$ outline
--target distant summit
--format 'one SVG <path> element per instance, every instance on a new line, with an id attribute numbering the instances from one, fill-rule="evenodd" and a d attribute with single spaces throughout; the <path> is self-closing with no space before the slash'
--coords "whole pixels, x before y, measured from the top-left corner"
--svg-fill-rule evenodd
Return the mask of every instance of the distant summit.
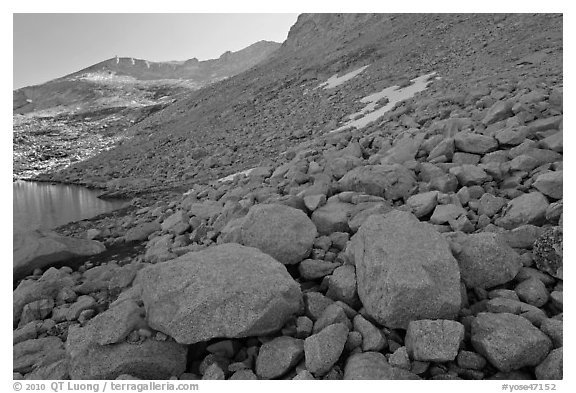
<path id="1" fill-rule="evenodd" d="M 200 61 L 196 58 L 180 61 L 155 62 L 129 57 L 114 57 L 68 75 L 39 85 L 24 87 L 13 92 L 13 110 L 15 114 L 24 114 L 40 110 L 52 110 L 57 112 L 80 111 L 99 109 L 114 106 L 143 106 L 155 104 L 158 100 L 172 97 L 185 91 L 194 90 L 245 71 L 269 57 L 281 44 L 270 41 L 260 41 L 236 52 L 227 51 L 217 59 Z"/>

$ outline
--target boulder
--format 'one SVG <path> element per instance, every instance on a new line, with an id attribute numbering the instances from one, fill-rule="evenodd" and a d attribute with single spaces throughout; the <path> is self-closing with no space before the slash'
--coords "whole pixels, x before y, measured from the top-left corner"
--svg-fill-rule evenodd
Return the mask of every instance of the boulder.
<path id="1" fill-rule="evenodd" d="M 503 373 L 529 366 L 530 367 L 539 365 L 546 357 L 552 348 L 552 340 L 532 324 L 526 318 L 508 313 L 479 313 L 472 323 L 471 328 L 471 341 L 475 350 L 482 355 L 494 366 Z"/>
<path id="2" fill-rule="evenodd" d="M 422 223 L 411 213 L 395 211 L 382 215 L 374 215 L 369 217 L 352 238 L 349 253 L 353 257 L 356 267 L 358 293 L 367 313 L 379 323 L 390 328 L 406 328 L 410 321 L 427 318 L 434 319 L 453 319 L 457 314 L 461 306 L 460 275 L 458 265 L 450 250 L 450 246 L 441 234 L 428 224 Z"/>
<path id="3" fill-rule="evenodd" d="M 416 184 L 415 176 L 413 172 L 400 164 L 393 164 L 391 165 L 373 165 L 361 166 L 351 170 L 342 177 L 339 181 L 339 186 L 342 191 L 351 191 L 362 192 L 371 195 L 380 196 L 390 200 L 394 200 L 409 197 Z"/>
<path id="4" fill-rule="evenodd" d="M 317 234 L 316 226 L 302 210 L 279 204 L 262 204 L 253 206 L 249 211 L 242 224 L 241 237 L 243 245 L 257 248 L 284 264 L 292 264 L 300 262 L 310 254 L 314 239 Z"/>
<path id="5" fill-rule="evenodd" d="M 299 286 L 288 273 L 285 267 L 273 258 L 255 248 L 229 243 L 186 254 L 168 262 L 151 266 L 139 271 L 136 281 L 142 288 L 142 296 L 149 325 L 173 337 L 180 343 L 190 344 L 218 337 L 235 338 L 269 334 L 279 330 L 290 317 L 301 309 L 302 295 Z"/>
<path id="6" fill-rule="evenodd" d="M 504 101 L 501 100 L 494 103 L 487 111 L 482 121 L 483 125 L 489 125 L 508 118 L 509 117 L 513 116 L 512 108 L 513 106 L 513 102 L 508 100 Z"/>
<path id="7" fill-rule="evenodd" d="M 519 255 L 511 248 L 498 233 L 482 232 L 465 236 L 460 242 L 460 251 L 457 256 L 461 277 L 468 288 L 490 288 L 511 281 L 519 271 L 522 265 Z"/>
<path id="8" fill-rule="evenodd" d="M 458 354 L 459 349 L 464 339 L 464 326 L 458 322 L 447 320 L 419 320 L 410 322 L 406 334 L 405 343 L 408 353 L 412 359 L 419 361 L 444 362 L 453 361 Z"/>
<path id="9" fill-rule="evenodd" d="M 106 250 L 106 247 L 98 241 L 60 236 L 54 232 L 36 230 L 34 231 L 17 233 L 13 238 L 13 280 L 19 280 L 30 274 L 36 269 L 40 269 L 57 264 L 65 264 L 65 262 L 77 257 L 96 255 Z"/>

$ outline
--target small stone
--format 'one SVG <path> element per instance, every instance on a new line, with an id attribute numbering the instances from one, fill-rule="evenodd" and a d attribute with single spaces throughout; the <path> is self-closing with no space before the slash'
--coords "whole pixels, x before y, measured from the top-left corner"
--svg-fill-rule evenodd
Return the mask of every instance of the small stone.
<path id="1" fill-rule="evenodd" d="M 513 279 L 519 271 L 522 266 L 518 255 L 497 233 L 482 232 L 479 233 L 467 235 L 461 243 L 461 250 L 457 255 L 457 259 L 459 264 L 462 279 L 468 288 L 473 288 L 477 287 L 486 288 L 490 288 L 507 282 Z"/>
<path id="2" fill-rule="evenodd" d="M 202 380 L 225 380 L 225 376 L 224 372 L 217 363 L 212 363 L 206 370 L 203 375 Z"/>
<path id="3" fill-rule="evenodd" d="M 486 359 L 478 353 L 470 351 L 462 350 L 458 354 L 457 359 L 457 363 L 459 367 L 466 369 L 478 370 L 482 370 L 486 365 Z"/>
<path id="4" fill-rule="evenodd" d="M 532 305 L 537 307 L 541 307 L 548 302 L 549 294 L 543 282 L 535 278 L 530 278 L 532 279 L 525 280 L 521 282 L 516 286 L 515 290 L 518 295 L 519 299 L 524 302 Z"/>
<path id="5" fill-rule="evenodd" d="M 314 211 L 325 204 L 326 202 L 326 195 L 322 194 L 318 194 L 314 195 L 307 195 L 303 198 L 306 208 L 311 211 Z"/>
<path id="6" fill-rule="evenodd" d="M 501 197 L 497 197 L 489 193 L 484 193 L 479 201 L 478 214 L 481 215 L 485 215 L 489 217 L 493 216 L 497 213 L 507 204 L 507 200 Z"/>
<path id="7" fill-rule="evenodd" d="M 460 206 L 452 204 L 448 204 L 444 205 L 437 205 L 430 219 L 430 223 L 438 225 L 446 224 L 451 220 L 456 220 L 461 216 L 466 214 L 466 210 Z"/>
<path id="8" fill-rule="evenodd" d="M 304 355 L 304 344 L 302 340 L 290 337 L 283 336 L 274 339 L 264 344 L 260 349 L 256 362 L 256 375 L 263 379 L 272 379 L 282 376 L 298 363 Z"/>
<path id="9" fill-rule="evenodd" d="M 560 279 L 559 274 L 563 266 L 563 234 L 559 227 L 554 227 L 547 230 L 535 241 L 533 249 L 534 256 L 534 260 L 538 269 Z"/>
<path id="10" fill-rule="evenodd" d="M 539 192 L 533 192 L 516 197 L 510 201 L 505 208 L 503 216 L 495 221 L 496 225 L 500 226 L 506 229 L 513 229 L 521 225 L 527 224 L 540 225 L 545 221 L 545 216 L 547 208 L 549 204 L 545 196 Z"/>
<path id="11" fill-rule="evenodd" d="M 447 320 L 418 320 L 409 323 L 405 340 L 407 351 L 414 360 L 425 361 L 442 362 L 451 361 L 455 359 L 458 353 L 459 348 L 464 339 L 464 326 L 458 322 Z"/>
<path id="12" fill-rule="evenodd" d="M 307 338 L 304 343 L 305 358 L 307 370 L 316 375 L 323 375 L 327 373 L 337 361 L 343 350 L 347 340 L 349 329 L 345 324 L 337 323 L 327 327 L 320 332 Z"/>
<path id="13" fill-rule="evenodd" d="M 354 266 L 350 265 L 343 265 L 334 270 L 333 274 L 328 277 L 328 289 L 326 296 L 336 301 L 340 300 L 349 305 L 354 306 L 358 302 L 357 291 L 356 275 Z"/>
<path id="14" fill-rule="evenodd" d="M 20 320 L 19 326 L 23 326 L 34 320 L 41 320 L 45 318 L 51 314 L 54 307 L 54 301 L 51 299 L 43 299 L 35 301 L 29 303 L 24 306 Z"/>
<path id="15" fill-rule="evenodd" d="M 559 348 L 551 351 L 544 361 L 538 365 L 535 369 L 535 375 L 538 380 L 563 380 L 563 348 Z"/>
<path id="16" fill-rule="evenodd" d="M 544 360 L 552 348 L 552 341 L 543 333 L 526 319 L 520 316 L 507 313 L 494 314 L 490 313 L 481 313 L 472 321 L 471 341 L 475 350 L 487 358 L 490 363 L 501 371 L 506 372 L 519 369 L 526 366 L 536 366 Z"/>
<path id="17" fill-rule="evenodd" d="M 326 327 L 333 324 L 338 323 L 344 323 L 350 329 L 352 325 L 344 309 L 337 303 L 333 303 L 328 306 L 321 315 L 318 319 L 314 325 L 313 332 L 318 333 Z"/>
<path id="18" fill-rule="evenodd" d="M 344 380 L 413 380 L 420 379 L 418 376 L 407 370 L 390 365 L 383 354 L 378 352 L 365 352 L 352 355 L 347 360 L 344 371 Z"/>
<path id="19" fill-rule="evenodd" d="M 478 154 L 485 154 L 489 152 L 497 149 L 498 145 L 498 141 L 492 137 L 488 136 L 465 131 L 463 131 L 456 134 L 454 138 L 455 146 L 457 150 L 469 153 Z"/>
<path id="20" fill-rule="evenodd" d="M 405 346 L 401 346 L 403 347 L 398 348 L 395 352 L 391 354 L 388 361 L 390 365 L 396 367 L 401 368 L 407 370 L 411 370 L 411 364 L 407 350 Z"/>
<path id="21" fill-rule="evenodd" d="M 422 193 L 410 196 L 406 202 L 415 216 L 419 218 L 425 216 L 430 213 L 434 210 L 437 204 L 437 199 L 438 191 L 431 191 Z"/>
<path id="22" fill-rule="evenodd" d="M 67 313 L 66 318 L 69 321 L 77 320 L 82 312 L 82 311 L 95 308 L 97 305 L 97 303 L 93 297 L 85 295 L 79 296 L 75 303 L 71 304 L 69 308 Z"/>
<path id="23" fill-rule="evenodd" d="M 558 348 L 563 347 L 563 321 L 551 318 L 548 318 L 543 320 L 540 326 L 540 330 L 541 330 L 551 338 L 553 342 L 554 348 Z"/>
<path id="24" fill-rule="evenodd" d="M 331 274 L 339 265 L 339 264 L 326 261 L 322 260 L 306 259 L 301 262 L 298 267 L 298 270 L 302 279 L 307 280 L 315 280 L 326 276 Z"/>
<path id="25" fill-rule="evenodd" d="M 345 346 L 346 350 L 350 352 L 359 347 L 362 345 L 362 335 L 360 332 L 356 331 L 352 331 L 348 333 L 348 338 Z"/>
<path id="26" fill-rule="evenodd" d="M 296 323 L 296 338 L 304 339 L 308 337 L 312 333 L 314 322 L 309 318 L 305 316 L 302 316 L 297 318 Z"/>
<path id="27" fill-rule="evenodd" d="M 292 378 L 292 380 L 315 380 L 314 376 L 307 370 L 303 370 L 299 372 L 298 373 L 295 377 Z"/>
<path id="28" fill-rule="evenodd" d="M 354 317 L 353 322 L 354 330 L 360 332 L 362 336 L 362 350 L 366 352 L 367 351 L 372 351 L 379 352 L 387 345 L 387 341 L 384 335 L 381 330 L 380 330 L 367 320 L 359 314 Z"/>
<path id="29" fill-rule="evenodd" d="M 230 378 L 230 380 L 258 380 L 257 376 L 254 374 L 252 370 L 246 369 L 244 370 L 239 370 L 234 373 Z"/>
<path id="30" fill-rule="evenodd" d="M 322 315 L 326 308 L 334 302 L 333 300 L 326 297 L 318 292 L 308 292 L 303 295 L 306 316 L 308 316 L 312 321 L 316 321 Z"/>

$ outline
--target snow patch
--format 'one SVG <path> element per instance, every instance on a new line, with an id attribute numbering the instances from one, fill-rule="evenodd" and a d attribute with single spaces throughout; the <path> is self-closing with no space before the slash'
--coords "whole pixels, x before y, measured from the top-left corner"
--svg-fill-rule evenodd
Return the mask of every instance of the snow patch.
<path id="1" fill-rule="evenodd" d="M 120 59 L 118 58 L 120 57 L 116 56 L 116 64 L 119 64 Z"/>
<path id="2" fill-rule="evenodd" d="M 251 168 L 243 171 L 232 174 L 222 178 L 218 179 L 219 182 L 227 182 L 232 181 L 235 177 L 239 175 L 243 175 L 246 176 L 252 172 L 255 168 Z"/>
<path id="3" fill-rule="evenodd" d="M 367 96 L 361 99 L 360 102 L 368 104 L 363 109 L 358 112 L 354 113 L 349 116 L 350 120 L 340 127 L 329 132 L 338 132 L 350 127 L 354 127 L 358 129 L 362 128 L 381 117 L 398 103 L 413 97 L 417 93 L 425 90 L 431 81 L 439 78 L 434 76 L 436 72 L 421 76 L 411 80 L 412 84 L 403 88 L 396 86 L 389 87 L 381 91 Z M 376 110 L 377 102 L 383 98 L 388 98 L 388 103 Z"/>
<path id="4" fill-rule="evenodd" d="M 135 65 L 135 59 L 133 58 L 131 58 L 131 61 L 132 65 Z"/>
<path id="5" fill-rule="evenodd" d="M 30 99 L 26 99 L 26 102 L 30 103 L 34 102 Z"/>
<path id="6" fill-rule="evenodd" d="M 148 69 L 150 68 L 150 65 L 149 61 L 146 60 L 145 63 Z"/>
<path id="7" fill-rule="evenodd" d="M 325 89 L 329 89 L 334 88 L 350 80 L 359 74 L 366 69 L 370 65 L 367 65 L 348 73 L 339 77 L 338 78 L 337 73 L 324 82 L 317 86 L 317 88 L 324 87 Z"/>

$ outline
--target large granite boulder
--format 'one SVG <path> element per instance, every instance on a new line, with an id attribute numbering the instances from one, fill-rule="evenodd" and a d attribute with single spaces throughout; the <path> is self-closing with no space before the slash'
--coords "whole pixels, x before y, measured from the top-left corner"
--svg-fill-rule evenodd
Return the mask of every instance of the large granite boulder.
<path id="1" fill-rule="evenodd" d="M 461 305 L 460 282 L 460 272 L 457 264 L 444 237 L 429 224 L 421 223 L 412 213 L 393 211 L 384 215 L 374 215 L 369 217 L 352 238 L 349 253 L 353 257 L 356 267 L 358 294 L 368 314 L 381 324 L 390 328 L 406 328 L 410 321 L 422 319 L 453 319 L 457 314 Z"/>
<path id="2" fill-rule="evenodd" d="M 50 231 L 45 231 L 36 230 L 28 232 L 20 232 L 14 235 L 13 240 L 13 279 L 17 280 L 21 279 L 30 274 L 37 268 L 44 268 L 59 263 L 63 263 L 75 257 L 96 255 L 106 250 L 106 247 L 101 243 L 97 241 L 77 238 L 65 237 Z"/>
<path id="3" fill-rule="evenodd" d="M 292 264 L 300 262 L 310 254 L 317 232 L 316 227 L 306 214 L 300 210 L 281 204 L 261 204 L 252 207 L 246 216 L 242 224 L 241 237 L 243 245 L 257 248 L 284 264 Z"/>
<path id="4" fill-rule="evenodd" d="M 136 279 L 142 289 L 142 297 L 150 326 L 175 338 L 179 343 L 190 344 L 218 337 L 236 338 L 269 334 L 280 329 L 289 318 L 301 309 L 302 295 L 299 286 L 288 273 L 285 267 L 273 258 L 255 248 L 229 243 L 186 254 L 178 258 L 140 270 Z"/>

